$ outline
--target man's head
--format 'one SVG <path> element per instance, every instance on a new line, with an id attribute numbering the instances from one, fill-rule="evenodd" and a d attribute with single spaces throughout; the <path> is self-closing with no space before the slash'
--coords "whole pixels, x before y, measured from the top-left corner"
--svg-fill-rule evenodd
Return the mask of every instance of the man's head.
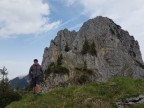
<path id="1" fill-rule="evenodd" d="M 34 64 L 38 64 L 38 60 L 36 59 L 34 59 Z"/>

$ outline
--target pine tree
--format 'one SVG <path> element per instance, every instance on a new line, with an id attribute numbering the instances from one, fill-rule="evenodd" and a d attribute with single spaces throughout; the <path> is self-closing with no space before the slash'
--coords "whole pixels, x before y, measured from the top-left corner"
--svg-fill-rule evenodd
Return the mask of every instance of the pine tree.
<path id="1" fill-rule="evenodd" d="M 10 87 L 9 82 L 7 77 L 8 73 L 7 69 L 4 67 L 1 69 L 0 68 L 1 81 L 0 80 L 1 91 L 3 92 L 10 89 Z"/>
<path id="2" fill-rule="evenodd" d="M 0 68 L 0 78 L 1 76 L 0 81 L 0 108 L 4 108 L 13 101 L 16 101 L 21 99 L 21 96 L 16 92 L 14 92 L 9 83 L 8 76 L 7 78 L 8 72 L 7 70 L 4 66 L 1 70 Z"/>
<path id="3" fill-rule="evenodd" d="M 67 53 L 70 49 L 70 46 L 69 48 L 68 43 L 66 43 L 65 50 Z"/>
<path id="4" fill-rule="evenodd" d="M 89 51 L 90 46 L 89 45 L 88 41 L 85 37 L 85 43 L 84 41 L 83 47 L 81 52 L 83 55 L 88 53 Z"/>
<path id="5" fill-rule="evenodd" d="M 87 65 L 85 60 L 84 63 L 84 68 L 83 69 L 84 71 L 87 70 Z"/>
<path id="6" fill-rule="evenodd" d="M 63 58 L 61 53 L 57 60 L 57 65 L 61 65 L 62 64 L 62 60 Z"/>
<path id="7" fill-rule="evenodd" d="M 2 82 L 3 82 L 7 81 L 7 77 L 8 73 L 7 68 L 6 70 L 5 65 L 1 70 L 0 68 L 0 73 L 2 76 Z"/>
<path id="8" fill-rule="evenodd" d="M 95 43 L 93 41 L 90 47 L 90 51 L 89 51 L 92 56 L 97 56 L 97 52 L 95 48 Z"/>

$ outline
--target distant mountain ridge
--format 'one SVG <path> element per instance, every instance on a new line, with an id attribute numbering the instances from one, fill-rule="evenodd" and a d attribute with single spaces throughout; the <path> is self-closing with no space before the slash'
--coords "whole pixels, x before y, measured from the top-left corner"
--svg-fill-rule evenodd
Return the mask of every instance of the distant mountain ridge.
<path id="1" fill-rule="evenodd" d="M 17 77 L 11 80 L 10 79 L 10 84 L 12 88 L 16 89 L 17 88 L 23 89 L 27 87 L 28 85 L 28 81 L 27 83 L 28 79 L 28 75 L 24 76 L 23 78 Z"/>

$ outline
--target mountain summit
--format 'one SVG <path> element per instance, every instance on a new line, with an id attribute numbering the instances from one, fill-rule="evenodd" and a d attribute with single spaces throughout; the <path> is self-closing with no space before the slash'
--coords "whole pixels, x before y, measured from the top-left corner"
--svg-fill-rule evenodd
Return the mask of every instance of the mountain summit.
<path id="1" fill-rule="evenodd" d="M 60 86 L 64 86 L 68 84 L 79 83 L 83 83 L 88 81 L 95 82 L 103 82 L 118 76 L 128 76 L 136 79 L 144 77 L 144 66 L 138 42 L 134 38 L 133 36 L 130 36 L 128 32 L 122 29 L 119 25 L 115 24 L 112 20 L 106 17 L 98 16 L 97 18 L 91 19 L 84 23 L 78 32 L 72 31 L 65 29 L 58 32 L 54 40 L 52 40 L 50 46 L 46 47 L 43 55 L 43 59 L 42 66 L 46 73 L 48 79 L 47 81 L 48 87 Z"/>

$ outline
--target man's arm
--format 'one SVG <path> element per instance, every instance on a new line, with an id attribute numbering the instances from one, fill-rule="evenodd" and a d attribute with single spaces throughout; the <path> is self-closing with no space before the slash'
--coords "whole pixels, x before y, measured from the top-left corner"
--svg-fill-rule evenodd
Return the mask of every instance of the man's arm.
<path id="1" fill-rule="evenodd" d="M 29 79 L 33 78 L 32 77 L 31 70 L 32 72 L 32 67 L 30 67 L 29 72 Z"/>

